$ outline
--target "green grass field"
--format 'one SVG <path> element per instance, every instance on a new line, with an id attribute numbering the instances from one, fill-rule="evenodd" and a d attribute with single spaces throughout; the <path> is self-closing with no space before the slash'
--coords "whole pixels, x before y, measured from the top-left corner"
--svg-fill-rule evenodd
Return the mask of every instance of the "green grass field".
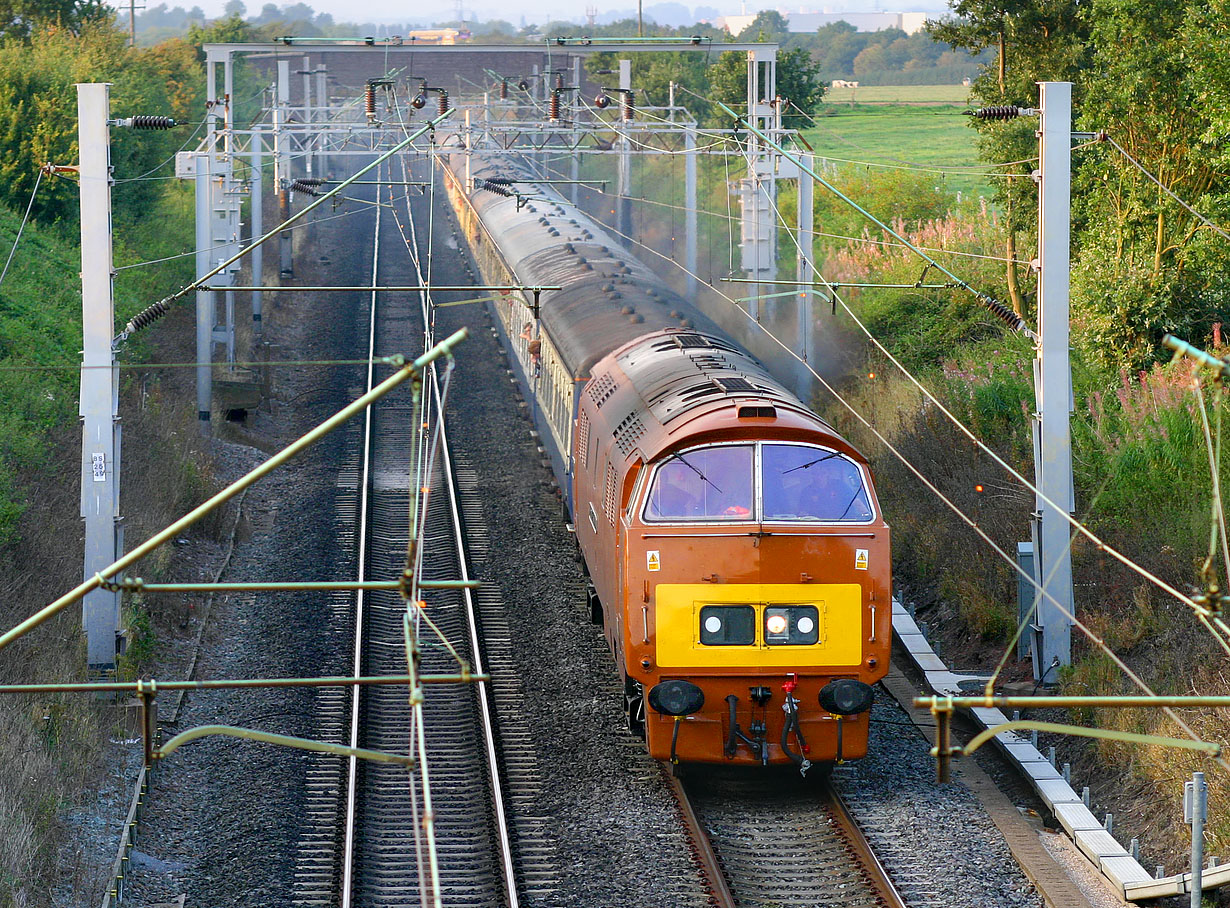
<path id="1" fill-rule="evenodd" d="M 882 103 L 875 106 L 847 105 L 838 100 L 849 89 L 837 89 L 825 99 L 815 126 L 804 131 L 803 135 L 819 156 L 840 167 L 914 167 L 934 170 L 937 181 L 966 196 L 989 195 L 992 188 L 986 179 L 969 171 L 979 168 L 975 132 L 962 112 L 967 107 L 956 96 L 967 91 L 961 86 L 884 86 L 855 89 L 882 96 L 897 95 L 901 97 L 948 94 L 954 98 L 952 105 L 913 106 L 907 103 Z"/>
<path id="2" fill-rule="evenodd" d="M 883 103 L 903 104 L 914 103 L 966 105 L 970 88 L 958 84 L 944 85 L 860 86 L 856 88 L 843 87 L 831 88 L 824 98 L 827 103 L 848 103 L 852 100 L 856 103 L 878 104 Z"/>

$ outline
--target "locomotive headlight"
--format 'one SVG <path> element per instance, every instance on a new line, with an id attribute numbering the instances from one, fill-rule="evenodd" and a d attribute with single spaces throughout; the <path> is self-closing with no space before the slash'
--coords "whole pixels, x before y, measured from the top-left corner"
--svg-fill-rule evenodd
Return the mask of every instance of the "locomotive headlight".
<path id="1" fill-rule="evenodd" d="M 764 610 L 764 641 L 766 645 L 790 645 L 801 646 L 817 644 L 819 637 L 819 617 L 817 605 L 768 606 Z"/>
<path id="2" fill-rule="evenodd" d="M 665 716 L 680 717 L 693 714 L 700 711 L 704 704 L 704 693 L 696 684 L 683 680 L 667 680 L 656 685 L 649 691 L 648 700 L 651 708 Z"/>
<path id="3" fill-rule="evenodd" d="M 833 714 L 846 716 L 862 713 L 871 708 L 874 697 L 873 689 L 865 683 L 852 678 L 834 680 L 823 687 L 819 694 L 819 702 L 822 708 Z"/>

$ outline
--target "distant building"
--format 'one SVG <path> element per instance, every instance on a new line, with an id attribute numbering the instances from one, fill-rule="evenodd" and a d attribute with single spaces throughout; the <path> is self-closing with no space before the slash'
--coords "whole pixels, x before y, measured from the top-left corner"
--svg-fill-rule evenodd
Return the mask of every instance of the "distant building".
<path id="1" fill-rule="evenodd" d="M 468 40 L 471 36 L 469 32 L 451 28 L 440 28 L 436 29 L 420 29 L 408 31 L 403 37 L 403 41 L 408 43 L 452 45 L 462 41 Z"/>
<path id="2" fill-rule="evenodd" d="M 790 12 L 782 11 L 782 15 L 787 19 L 789 30 L 795 33 L 811 33 L 826 25 L 842 21 L 854 26 L 858 32 L 872 32 L 887 29 L 898 29 L 910 35 L 922 29 L 928 17 L 926 12 L 804 12 L 800 11 Z M 715 18 L 713 26 L 724 29 L 735 36 L 751 25 L 756 17 L 752 15 L 733 15 Z"/>

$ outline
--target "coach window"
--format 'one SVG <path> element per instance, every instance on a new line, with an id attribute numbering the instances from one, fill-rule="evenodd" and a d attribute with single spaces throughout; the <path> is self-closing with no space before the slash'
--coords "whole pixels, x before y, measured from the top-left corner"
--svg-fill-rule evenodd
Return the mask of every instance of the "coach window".
<path id="1" fill-rule="evenodd" d="M 870 521 L 873 515 L 868 492 L 860 469 L 855 463 L 837 452 L 820 448 L 783 444 L 763 444 L 761 453 L 764 520 L 769 521 L 779 520 L 815 522 Z"/>
<path id="2" fill-rule="evenodd" d="M 728 445 L 690 450 L 669 455 L 659 463 L 647 498 L 645 516 L 647 520 L 668 521 L 678 520 L 697 521 L 743 521 L 752 519 L 754 506 L 753 449 L 752 445 Z"/>

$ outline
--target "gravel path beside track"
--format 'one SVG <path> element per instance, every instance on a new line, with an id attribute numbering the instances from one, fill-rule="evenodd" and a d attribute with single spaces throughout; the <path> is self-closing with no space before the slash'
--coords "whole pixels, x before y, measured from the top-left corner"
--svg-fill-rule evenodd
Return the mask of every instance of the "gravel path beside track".
<path id="1" fill-rule="evenodd" d="M 158 767 L 133 867 L 129 891 L 134 905 L 171 901 L 185 892 L 188 904 L 268 907 L 290 905 L 296 844 L 303 817 L 301 793 L 309 757 L 301 751 L 211 737 L 189 745 Z M 250 489 L 245 508 L 253 515 L 251 536 L 236 548 L 228 580 L 342 580 L 351 570 L 337 540 L 333 497 L 347 428 L 333 435 Z M 344 647 L 328 637 L 329 609 L 324 596 L 281 594 L 218 599 L 203 642 L 197 678 L 298 676 L 344 672 Z M 354 367 L 278 369 L 275 415 L 254 414 L 247 429 L 234 433 L 279 448 L 346 402 L 360 377 Z M 203 724 L 222 723 L 311 738 L 314 692 L 307 689 L 244 692 L 202 691 L 186 697 L 178 725 L 164 730 L 163 736 Z M 337 318 L 336 300 L 276 297 L 266 315 L 267 335 L 281 346 L 274 358 L 326 359 L 354 355 L 353 319 Z M 235 478 L 265 456 L 244 445 L 219 443 L 214 448 L 223 481 Z M 317 226 L 323 242 L 349 245 L 347 236 L 362 234 L 355 217 Z M 320 283 L 338 278 L 321 267 L 317 258 L 298 254 L 296 279 Z M 363 244 L 357 241 L 353 259 L 356 269 L 363 267 Z"/>

